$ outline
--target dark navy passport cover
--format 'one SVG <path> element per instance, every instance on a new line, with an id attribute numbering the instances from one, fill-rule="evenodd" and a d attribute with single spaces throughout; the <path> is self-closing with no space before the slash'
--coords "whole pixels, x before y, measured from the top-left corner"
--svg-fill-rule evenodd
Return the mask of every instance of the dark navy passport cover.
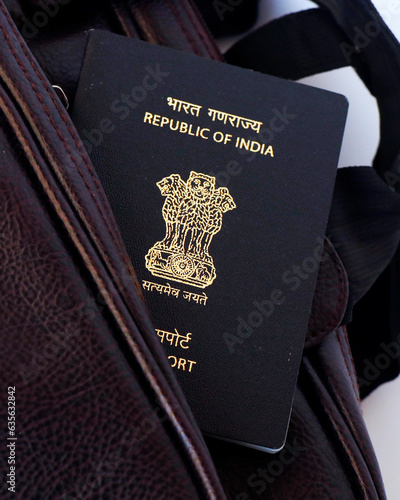
<path id="1" fill-rule="evenodd" d="M 155 332 L 184 391 L 200 427 L 205 434 L 277 452 L 284 444 L 319 264 L 348 105 L 344 96 L 104 32 L 92 31 L 89 39 L 72 115 L 108 197 L 142 287 L 154 324 Z"/>

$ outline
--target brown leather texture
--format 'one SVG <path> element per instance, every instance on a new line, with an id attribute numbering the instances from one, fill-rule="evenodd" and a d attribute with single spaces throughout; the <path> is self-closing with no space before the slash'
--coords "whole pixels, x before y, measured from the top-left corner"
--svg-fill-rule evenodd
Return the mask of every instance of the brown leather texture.
<path id="1" fill-rule="evenodd" d="M 234 445 L 220 446 L 214 442 L 208 444 L 222 481 L 227 490 L 228 497 L 236 500 L 271 499 L 344 500 L 385 498 L 379 470 L 360 411 L 355 378 L 352 372 L 351 357 L 345 328 L 339 328 L 320 344 L 308 350 L 302 362 L 286 446 L 282 451 L 270 456 L 258 451 L 247 449 L 238 450 Z"/>
<path id="2" fill-rule="evenodd" d="M 4 395 L 8 386 L 16 386 L 18 451 L 17 498 L 148 498 L 183 499 L 224 497 L 211 459 L 153 332 L 150 320 L 139 295 L 133 271 L 122 245 L 109 206 L 92 166 L 66 113 L 9 17 L 4 5 L 0 2 L 1 77 L 0 102 L 2 123 L 0 186 L 1 202 L 1 293 L 0 318 L 2 349 L 2 386 Z M 2 405 L 2 422 L 8 421 Z"/>
<path id="3" fill-rule="evenodd" d="M 316 288 L 314 294 L 305 345 L 306 349 L 320 343 L 323 339 L 340 326 L 346 308 L 349 291 L 349 285 L 345 269 L 338 255 L 329 239 L 325 237 L 321 260 L 317 278 Z"/>
<path id="4" fill-rule="evenodd" d="M 154 334 L 150 318 L 142 303 L 140 291 L 108 203 L 93 168 L 74 127 L 51 85 L 61 85 L 72 102 L 85 46 L 85 29 L 100 28 L 221 60 L 221 56 L 192 3 L 184 0 L 122 2 L 62 0 L 54 17 L 46 13 L 44 7 L 55 2 L 0 0 L 0 295 L 0 335 L 2 350 L 2 395 L 9 386 L 16 386 L 17 410 L 17 498 L 158 499 L 191 499 L 202 498 L 319 500 L 384 499 L 385 495 L 377 463 L 360 411 L 357 384 L 345 328 L 339 326 L 346 307 L 348 287 L 345 269 L 328 239 L 320 269 L 286 449 L 274 456 L 210 439 L 207 448 Z M 37 12 L 45 12 L 48 22 L 39 28 Z M 5 404 L 0 409 L 1 422 L 6 422 Z"/>

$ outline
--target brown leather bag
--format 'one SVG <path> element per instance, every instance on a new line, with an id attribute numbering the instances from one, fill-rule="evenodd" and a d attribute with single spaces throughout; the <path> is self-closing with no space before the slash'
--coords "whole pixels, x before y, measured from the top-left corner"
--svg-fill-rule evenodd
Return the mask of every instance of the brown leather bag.
<path id="1" fill-rule="evenodd" d="M 357 382 L 345 327 L 340 325 L 347 305 L 348 289 L 346 269 L 328 239 L 324 248 L 330 259 L 322 259 L 286 448 L 275 456 L 210 439 L 206 445 L 155 337 L 150 318 L 143 304 L 135 274 L 122 243 L 111 209 L 87 154 L 63 104 L 51 85 L 61 86 L 72 103 L 85 45 L 85 29 L 100 28 L 220 60 L 224 60 L 191 0 L 141 1 L 0 0 L 0 314 L 2 395 L 15 386 L 16 408 L 16 497 L 23 499 L 224 499 L 385 499 L 385 495 L 377 463 L 361 414 Z M 5 404 L 1 405 L 1 422 L 7 422 Z M 0 469 L 8 473 L 9 465 L 2 460 Z"/>

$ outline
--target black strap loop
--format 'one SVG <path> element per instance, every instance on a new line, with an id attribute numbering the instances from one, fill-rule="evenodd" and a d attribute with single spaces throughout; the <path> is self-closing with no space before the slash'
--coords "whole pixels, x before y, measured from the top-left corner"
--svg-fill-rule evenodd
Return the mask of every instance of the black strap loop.
<path id="1" fill-rule="evenodd" d="M 238 42 L 226 54 L 227 61 L 236 65 L 249 68 L 276 76 L 295 80 L 318 73 L 350 65 L 353 66 L 371 93 L 377 100 L 381 117 L 381 140 L 373 165 L 386 183 L 400 194 L 400 127 L 400 45 L 369 0 L 316 0 L 322 7 L 292 14 L 273 21 L 262 27 Z"/>
<path id="2" fill-rule="evenodd" d="M 315 8 L 286 16 L 273 21 L 255 31 L 234 45 L 225 55 L 227 62 L 283 78 L 295 80 L 318 73 L 340 68 L 350 65 L 341 49 L 340 44 L 346 37 L 332 17 L 330 13 L 323 9 Z"/>
<path id="3" fill-rule="evenodd" d="M 352 319 L 353 307 L 357 302 L 356 313 L 352 322 L 353 334 L 352 339 L 357 367 L 362 374 L 365 358 L 373 360 L 381 342 L 392 342 L 400 330 L 400 314 L 371 308 L 371 302 L 379 307 L 376 297 L 386 298 L 386 308 L 395 299 L 397 311 L 400 298 L 399 286 L 392 293 L 387 283 L 400 281 L 400 252 L 396 252 L 400 237 L 400 45 L 369 0 L 315 0 L 322 7 L 289 15 L 271 22 L 241 40 L 227 52 L 226 59 L 230 63 L 284 78 L 296 80 L 310 75 L 352 65 L 377 102 L 380 113 L 380 144 L 372 168 L 355 168 L 339 169 L 327 231 L 344 263 L 349 278 L 350 294 L 344 322 L 348 323 Z M 363 389 L 364 395 L 375 386 L 375 382 Z M 379 377 L 379 382 L 388 380 L 388 372 Z M 391 373 L 399 372 L 399 363 Z M 381 278 L 390 273 L 390 280 Z M 388 325 L 387 317 L 393 318 Z"/>

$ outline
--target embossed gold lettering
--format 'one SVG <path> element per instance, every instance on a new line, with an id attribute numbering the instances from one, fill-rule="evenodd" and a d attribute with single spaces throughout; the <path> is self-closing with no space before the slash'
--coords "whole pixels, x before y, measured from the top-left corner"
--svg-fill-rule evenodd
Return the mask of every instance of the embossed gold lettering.
<path id="1" fill-rule="evenodd" d="M 178 370 L 181 369 L 185 371 L 186 363 L 186 359 L 182 358 L 179 358 L 178 365 Z"/>
<path id="2" fill-rule="evenodd" d="M 192 360 L 190 360 L 183 358 L 178 358 L 175 356 L 170 355 L 172 356 L 168 356 L 168 360 L 172 360 L 170 366 L 179 370 L 185 371 L 192 372 L 193 366 L 198 363 L 197 362 Z M 185 369 L 188 368 L 187 370 Z"/>
<path id="3" fill-rule="evenodd" d="M 239 137 L 236 140 L 235 147 L 254 153 L 258 153 L 264 155 L 269 155 L 274 158 L 274 153 L 272 145 L 267 145 L 263 143 L 256 141 Z"/>
<path id="4" fill-rule="evenodd" d="M 195 361 L 187 360 L 189 364 L 189 370 L 187 371 L 191 372 L 192 370 L 192 366 L 197 363 Z"/>
<path id="5" fill-rule="evenodd" d="M 200 126 L 196 126 L 190 123 L 185 122 L 180 120 L 170 119 L 169 117 L 155 114 L 149 112 L 145 112 L 143 120 L 144 124 L 145 123 L 163 128 L 168 126 L 171 131 L 177 131 L 183 134 L 199 137 L 203 139 L 208 139 L 209 128 L 204 128 Z M 230 134 L 226 134 L 225 139 L 225 144 L 230 141 L 232 136 Z"/>
<path id="6" fill-rule="evenodd" d="M 168 359 L 173 359 L 174 361 L 172 365 L 171 363 L 171 367 L 174 368 L 176 365 L 178 361 L 177 357 L 170 355 L 172 356 L 168 356 Z"/>
<path id="7" fill-rule="evenodd" d="M 152 117 L 153 117 L 152 113 L 148 112 L 145 112 L 144 121 L 144 123 L 149 123 L 151 124 Z"/>

